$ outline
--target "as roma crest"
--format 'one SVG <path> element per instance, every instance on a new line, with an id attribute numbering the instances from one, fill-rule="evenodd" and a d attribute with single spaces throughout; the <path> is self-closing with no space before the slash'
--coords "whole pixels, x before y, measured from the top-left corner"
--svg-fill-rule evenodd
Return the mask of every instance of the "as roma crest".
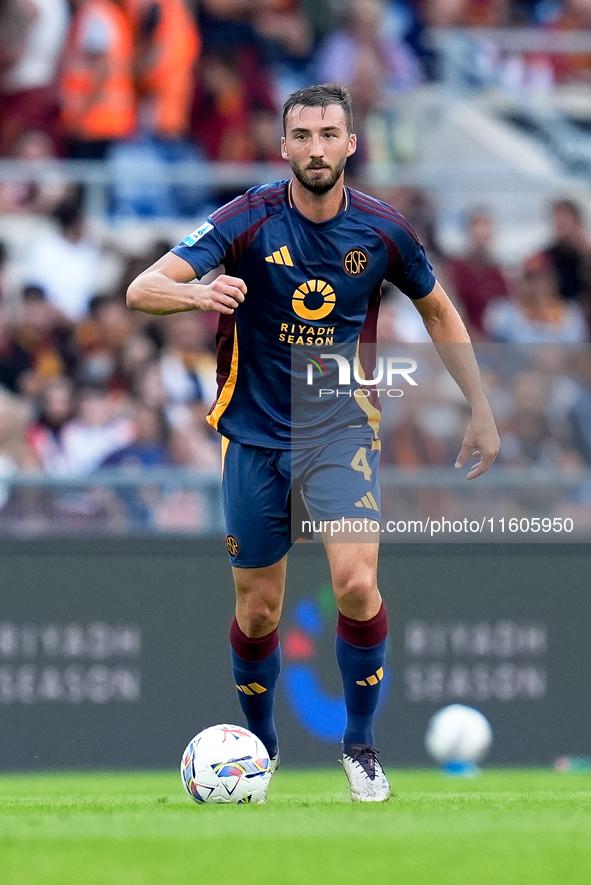
<path id="1" fill-rule="evenodd" d="M 359 275 L 365 271 L 369 262 L 369 258 L 366 252 L 360 248 L 355 248 L 350 250 L 344 257 L 343 264 L 345 271 L 349 274 L 354 276 Z"/>
<path id="2" fill-rule="evenodd" d="M 239 551 L 239 546 L 238 542 L 234 536 L 228 535 L 226 538 L 226 545 L 228 552 L 231 556 L 236 556 Z"/>

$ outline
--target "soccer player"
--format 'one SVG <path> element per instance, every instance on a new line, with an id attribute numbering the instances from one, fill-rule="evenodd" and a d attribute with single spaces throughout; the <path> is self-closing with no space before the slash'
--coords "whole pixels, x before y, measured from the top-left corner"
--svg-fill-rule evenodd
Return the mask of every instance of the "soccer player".
<path id="1" fill-rule="evenodd" d="M 467 472 L 471 480 L 488 470 L 498 451 L 499 439 L 466 329 L 440 285 L 411 226 L 391 206 L 344 186 L 344 166 L 357 147 L 348 90 L 330 84 L 305 88 L 291 95 L 284 104 L 281 154 L 291 165 L 293 178 L 255 188 L 213 213 L 193 234 L 143 273 L 128 287 L 128 306 L 158 315 L 190 310 L 218 311 L 218 397 L 207 420 L 222 434 L 223 492 L 228 548 L 236 589 L 236 611 L 230 632 L 233 674 L 248 727 L 265 743 L 275 769 L 279 761 L 278 740 L 273 717 L 274 693 L 280 670 L 279 623 L 284 593 L 287 553 L 291 545 L 290 502 L 301 494 L 313 520 L 342 520 L 363 515 L 379 517 L 379 490 L 376 477 L 379 452 L 375 410 L 363 399 L 337 398 L 328 424 L 294 427 L 291 397 L 292 351 L 297 345 L 348 346 L 374 338 L 381 282 L 388 279 L 413 300 L 446 366 L 465 395 L 473 413 L 455 466 L 462 467 L 474 453 L 480 458 Z M 387 801 L 391 791 L 374 745 L 373 722 L 385 661 L 388 618 L 377 585 L 377 534 L 368 538 L 324 539 L 338 611 L 336 654 L 342 677 L 347 715 L 343 744 L 343 763 L 353 801 Z M 207 285 L 196 281 L 222 264 L 226 272 Z"/>

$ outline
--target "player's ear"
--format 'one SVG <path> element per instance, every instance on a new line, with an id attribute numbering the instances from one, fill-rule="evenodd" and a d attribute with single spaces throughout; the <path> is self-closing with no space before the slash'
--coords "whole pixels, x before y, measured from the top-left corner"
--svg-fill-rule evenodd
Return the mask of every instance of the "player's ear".
<path id="1" fill-rule="evenodd" d="M 284 160 L 288 160 L 289 159 L 288 154 L 286 148 L 286 142 L 285 137 L 281 137 L 281 155 Z"/>
<path id="2" fill-rule="evenodd" d="M 357 140 L 356 136 L 353 132 L 349 137 L 349 144 L 347 154 L 347 158 L 356 152 L 357 144 Z"/>

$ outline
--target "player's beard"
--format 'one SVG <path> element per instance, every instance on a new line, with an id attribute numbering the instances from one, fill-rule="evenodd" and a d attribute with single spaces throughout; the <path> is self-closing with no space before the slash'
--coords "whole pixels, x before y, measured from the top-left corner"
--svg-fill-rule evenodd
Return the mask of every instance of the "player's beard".
<path id="1" fill-rule="evenodd" d="M 323 194 L 328 192 L 336 185 L 342 174 L 346 164 L 347 156 L 345 155 L 335 166 L 331 166 L 322 162 L 310 163 L 304 168 L 294 160 L 290 160 L 290 165 L 293 172 L 298 181 L 309 191 L 316 194 Z M 332 170 L 326 178 L 321 178 L 311 175 L 309 170 L 315 168 L 324 168 Z"/>

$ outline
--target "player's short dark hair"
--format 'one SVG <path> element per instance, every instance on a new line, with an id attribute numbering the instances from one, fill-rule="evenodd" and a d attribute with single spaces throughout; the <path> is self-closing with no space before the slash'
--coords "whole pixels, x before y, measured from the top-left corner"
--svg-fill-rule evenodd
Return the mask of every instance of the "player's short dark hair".
<path id="1" fill-rule="evenodd" d="M 347 88 L 332 84 L 322 84 L 307 87 L 292 93 L 286 100 L 283 106 L 283 130 L 286 134 L 286 117 L 296 106 L 311 107 L 320 107 L 325 110 L 328 105 L 335 104 L 340 105 L 344 112 L 347 126 L 347 131 L 349 135 L 353 132 L 353 117 L 351 96 Z"/>

